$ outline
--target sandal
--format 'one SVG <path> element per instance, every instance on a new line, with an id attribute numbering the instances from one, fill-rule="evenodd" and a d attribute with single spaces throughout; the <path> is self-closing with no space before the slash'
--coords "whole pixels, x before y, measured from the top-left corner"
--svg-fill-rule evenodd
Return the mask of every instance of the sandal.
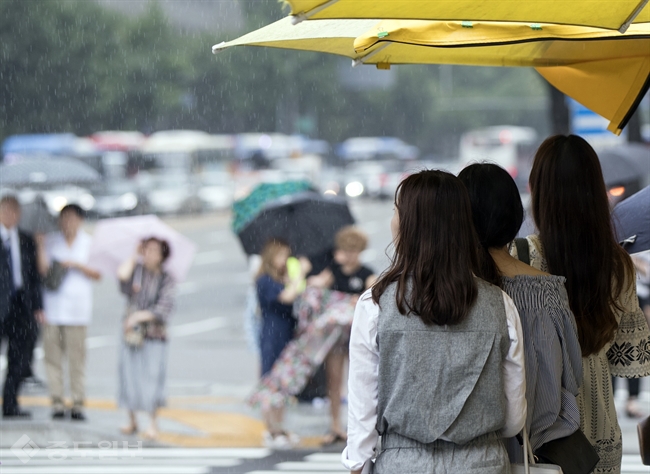
<path id="1" fill-rule="evenodd" d="M 130 426 L 125 426 L 120 428 L 120 432 L 124 435 L 133 435 L 137 433 L 138 429 L 137 425 L 128 425 Z"/>
<path id="2" fill-rule="evenodd" d="M 636 400 L 629 400 L 626 405 L 625 412 L 627 417 L 633 419 L 638 419 L 642 418 L 647 415 L 640 409 Z"/>
<path id="3" fill-rule="evenodd" d="M 332 431 L 324 437 L 324 439 L 320 446 L 325 447 L 333 446 L 337 444 L 347 442 L 347 438 L 339 433 L 334 432 Z"/>
<path id="4" fill-rule="evenodd" d="M 158 437 L 159 436 L 159 432 L 157 430 L 149 428 L 148 430 L 143 433 L 142 433 L 141 437 L 145 440 L 151 441 L 155 441 Z"/>

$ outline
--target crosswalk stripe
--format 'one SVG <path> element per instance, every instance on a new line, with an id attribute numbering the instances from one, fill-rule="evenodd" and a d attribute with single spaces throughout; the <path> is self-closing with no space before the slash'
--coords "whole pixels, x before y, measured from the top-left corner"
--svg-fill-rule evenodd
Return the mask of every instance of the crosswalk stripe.
<path id="1" fill-rule="evenodd" d="M 304 458 L 306 462 L 341 462 L 341 453 L 315 453 L 309 455 Z"/>
<path id="2" fill-rule="evenodd" d="M 129 447 L 110 449 L 86 448 L 81 447 L 76 449 L 71 447 L 63 448 L 42 448 L 35 452 L 30 453 L 30 458 L 50 458 L 54 456 L 79 459 L 126 459 L 149 458 L 171 458 L 175 459 L 186 458 L 201 459 L 228 458 L 260 459 L 270 455 L 272 451 L 265 448 L 149 448 L 140 448 L 130 445 Z M 0 449 L 0 459 L 16 459 L 16 455 L 10 449 Z"/>
<path id="3" fill-rule="evenodd" d="M 125 470 L 124 466 L 63 466 L 35 467 L 28 464 L 20 467 L 2 467 L 1 474 L 102 474 L 125 474 Z M 210 474 L 211 468 L 207 466 L 186 467 L 180 466 L 152 465 L 150 466 L 129 466 L 128 474 Z"/>
<path id="4" fill-rule="evenodd" d="M 340 471 L 322 471 L 305 470 L 301 471 L 291 471 L 292 474 L 331 474 L 336 473 L 349 474 L 349 471 L 344 470 Z M 282 471 L 275 470 L 271 471 L 267 470 L 258 470 L 254 471 L 250 471 L 245 474 L 277 474 Z"/>
<path id="5" fill-rule="evenodd" d="M 344 470 L 343 465 L 339 462 L 280 462 L 275 467 L 276 469 L 282 471 L 307 471 L 311 472 L 318 471 L 331 473 L 334 472 L 343 472 Z"/>
<path id="6" fill-rule="evenodd" d="M 160 465 L 163 461 L 165 465 L 172 466 L 191 467 L 189 466 L 231 467 L 238 466 L 243 463 L 243 459 L 231 458 L 215 458 L 193 459 L 150 459 L 142 458 L 138 459 L 134 458 L 122 459 L 111 458 L 97 459 L 82 459 L 78 458 L 66 459 L 31 459 L 24 463 L 15 457 L 14 459 L 4 459 L 1 461 L 0 474 L 4 474 L 6 466 L 12 466 L 19 467 L 27 465 L 32 466 L 51 466 L 55 464 L 69 466 L 99 466 L 97 465 L 129 467 L 132 466 L 144 467 Z"/>

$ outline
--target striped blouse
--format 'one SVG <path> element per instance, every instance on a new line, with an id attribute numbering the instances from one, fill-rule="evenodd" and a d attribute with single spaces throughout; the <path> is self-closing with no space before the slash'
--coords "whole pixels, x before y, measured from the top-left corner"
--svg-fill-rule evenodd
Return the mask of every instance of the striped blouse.
<path id="1" fill-rule="evenodd" d="M 528 411 L 526 424 L 532 446 L 534 450 L 549 441 L 570 435 L 580 427 L 580 415 L 576 399 L 582 379 L 582 359 L 575 320 L 569 306 L 567 293 L 564 286 L 565 278 L 557 276 L 536 276 L 520 275 L 513 278 L 502 277 L 502 288 L 513 300 L 520 316 L 523 334 L 526 372 L 526 397 L 528 405 Z"/>
<path id="2" fill-rule="evenodd" d="M 137 264 L 129 281 L 120 282 L 120 290 L 128 299 L 127 316 L 133 312 L 141 310 L 147 310 L 153 313 L 154 319 L 145 325 L 145 337 L 149 339 L 166 341 L 167 337 L 166 327 L 169 317 L 175 307 L 175 281 L 167 272 L 153 273 L 147 270 L 142 264 Z"/>

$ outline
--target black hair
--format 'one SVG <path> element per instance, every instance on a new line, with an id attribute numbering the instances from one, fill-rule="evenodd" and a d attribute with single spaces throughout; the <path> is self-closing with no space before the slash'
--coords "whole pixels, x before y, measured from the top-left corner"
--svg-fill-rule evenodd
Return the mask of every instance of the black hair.
<path id="1" fill-rule="evenodd" d="M 474 225 L 481 245 L 481 277 L 491 283 L 499 285 L 501 281 L 500 273 L 489 252 L 489 248 L 501 248 L 514 240 L 524 220 L 524 210 L 516 183 L 507 171 L 496 164 L 486 163 L 477 163 L 467 167 L 460 172 L 459 179 L 466 185 L 470 198 Z"/>
<path id="2" fill-rule="evenodd" d="M 409 176 L 397 187 L 395 204 L 399 218 L 399 233 L 395 241 L 395 253 L 389 268 L 380 277 L 372 289 L 372 298 L 376 305 L 389 286 L 396 282 L 395 304 L 402 315 L 415 314 L 427 325 L 457 325 L 465 319 L 477 298 L 478 288 L 474 276 L 478 271 L 478 245 L 472 221 L 470 201 L 465 187 L 457 177 L 444 171 L 425 170 Z"/>
<path id="3" fill-rule="evenodd" d="M 154 241 L 159 243 L 161 247 L 161 256 L 162 258 L 161 263 L 163 263 L 170 257 L 171 253 L 171 249 L 169 244 L 166 240 L 154 237 L 150 237 L 143 240 L 144 246 L 150 242 Z"/>
<path id="4" fill-rule="evenodd" d="M 59 214 L 59 216 L 63 215 L 66 212 L 74 212 L 79 217 L 82 219 L 86 219 L 86 211 L 78 205 L 76 204 L 66 204 L 61 210 Z"/>

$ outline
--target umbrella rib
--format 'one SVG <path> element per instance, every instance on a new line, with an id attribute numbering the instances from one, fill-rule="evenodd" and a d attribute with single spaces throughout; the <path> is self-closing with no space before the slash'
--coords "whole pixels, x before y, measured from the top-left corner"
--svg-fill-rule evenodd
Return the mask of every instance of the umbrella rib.
<path id="1" fill-rule="evenodd" d="M 364 56 L 357 59 L 352 60 L 352 67 L 354 67 L 365 64 L 365 62 L 380 52 L 391 44 L 391 42 L 386 42 L 370 53 Z"/>
<path id="2" fill-rule="evenodd" d="M 328 0 L 328 1 L 314 8 L 307 12 L 302 12 L 298 14 L 292 16 L 292 24 L 296 25 L 310 18 L 314 15 L 317 14 L 327 8 L 338 2 L 340 0 Z M 645 0 L 646 2 L 649 0 Z"/>
<path id="3" fill-rule="evenodd" d="M 648 3 L 649 0 L 640 0 L 639 4 L 635 10 L 631 14 L 628 18 L 621 26 L 618 30 L 621 33 L 625 33 L 629 27 L 632 23 L 637 17 Z"/>

